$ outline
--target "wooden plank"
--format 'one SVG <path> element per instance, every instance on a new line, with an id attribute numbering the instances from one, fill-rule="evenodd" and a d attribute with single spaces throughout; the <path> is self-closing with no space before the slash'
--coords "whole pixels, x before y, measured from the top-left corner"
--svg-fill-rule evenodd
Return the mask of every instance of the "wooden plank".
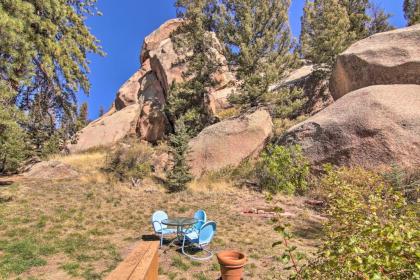
<path id="1" fill-rule="evenodd" d="M 140 261 L 140 262 L 133 272 L 129 280 L 158 280 L 158 269 L 159 265 L 158 256 L 159 242 L 152 242 L 148 250 Z"/>
<path id="2" fill-rule="evenodd" d="M 154 255 L 150 256 L 150 252 L 157 252 L 159 247 L 159 241 L 154 241 L 150 242 L 141 242 L 124 260 L 124 261 L 119 264 L 116 269 L 109 274 L 106 280 L 124 280 L 135 279 L 131 277 L 136 269 L 140 264 L 143 265 L 143 263 L 152 263 L 152 259 L 147 262 L 147 258 L 154 258 Z M 146 280 L 144 279 L 150 280 L 147 278 L 137 278 L 140 280 Z"/>

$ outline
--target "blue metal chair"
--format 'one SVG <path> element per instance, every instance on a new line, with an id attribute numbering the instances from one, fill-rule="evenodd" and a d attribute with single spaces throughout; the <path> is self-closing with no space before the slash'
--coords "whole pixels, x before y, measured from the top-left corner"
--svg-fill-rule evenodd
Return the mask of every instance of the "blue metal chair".
<path id="1" fill-rule="evenodd" d="M 203 225 L 207 222 L 207 216 L 205 211 L 201 209 L 194 213 L 194 217 L 198 222 L 196 223 L 191 227 L 184 230 L 184 233 L 191 233 L 189 232 L 194 231 L 198 232 L 202 226 Z"/>
<path id="2" fill-rule="evenodd" d="M 154 212 L 152 216 L 152 225 L 154 229 L 155 234 L 160 235 L 160 246 L 164 245 L 163 244 L 163 239 L 164 235 L 168 235 L 175 234 L 177 230 L 168 228 L 168 226 L 163 224 L 162 223 L 163 220 L 168 219 L 168 215 L 163 211 L 159 210 L 159 211 Z"/>
<path id="3" fill-rule="evenodd" d="M 216 223 L 213 221 L 209 221 L 201 226 L 198 232 L 194 231 L 189 232 L 184 234 L 182 245 L 182 253 L 192 259 L 197 260 L 207 260 L 213 257 L 213 252 L 208 249 L 204 248 L 209 245 L 213 238 L 216 232 Z M 189 244 L 187 245 L 192 245 L 196 244 L 198 248 L 206 252 L 207 256 L 200 258 L 190 255 L 185 252 L 185 246 L 186 240 Z"/>

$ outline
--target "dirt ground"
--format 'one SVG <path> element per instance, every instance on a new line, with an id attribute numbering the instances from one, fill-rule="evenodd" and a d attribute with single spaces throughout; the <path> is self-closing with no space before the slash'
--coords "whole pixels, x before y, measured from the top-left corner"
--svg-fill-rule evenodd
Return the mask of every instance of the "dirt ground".
<path id="1" fill-rule="evenodd" d="M 245 279 L 286 279 L 287 274 L 281 261 L 281 257 L 285 249 L 283 245 L 272 247 L 273 242 L 280 240 L 281 236 L 272 229 L 279 224 L 290 224 L 290 230 L 293 234 L 292 245 L 297 246 L 297 250 L 308 255 L 315 251 L 321 236 L 321 224 L 323 219 L 318 213 L 306 206 L 304 197 L 271 196 L 244 188 L 233 187 L 230 182 L 194 182 L 189 190 L 181 193 L 171 194 L 165 192 L 164 188 L 152 180 L 147 180 L 139 187 L 108 180 L 98 169 L 103 161 L 100 154 L 84 159 L 84 163 L 80 164 L 80 159 L 65 158 L 65 163 L 72 164 L 83 176 L 69 180 L 31 180 L 18 177 L 12 178 L 13 184 L 0 185 L 0 278 L 8 279 L 102 279 L 119 263 L 140 240 L 150 238 L 153 234 L 150 219 L 153 212 L 160 209 L 164 210 L 171 216 L 192 216 L 197 209 L 204 209 L 207 213 L 208 219 L 217 222 L 217 232 L 210 248 L 215 252 L 228 248 L 239 250 L 247 255 L 248 261 L 245 270 Z M 178 252 L 175 247 L 164 246 L 160 251 L 159 279 L 218 279 L 220 275 L 216 257 L 206 262 L 193 261 Z M 267 213 L 272 209 L 277 209 L 278 213 L 265 215 L 243 212 L 251 212 L 263 208 Z"/>

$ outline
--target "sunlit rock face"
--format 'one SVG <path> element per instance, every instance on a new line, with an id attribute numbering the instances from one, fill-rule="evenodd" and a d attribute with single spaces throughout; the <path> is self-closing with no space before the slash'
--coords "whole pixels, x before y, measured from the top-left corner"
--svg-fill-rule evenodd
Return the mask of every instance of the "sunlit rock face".
<path id="1" fill-rule="evenodd" d="M 243 160 L 257 156 L 265 146 L 272 135 L 273 131 L 273 124 L 269 113 L 265 109 L 260 109 L 254 112 L 232 119 L 225 120 L 205 128 L 194 138 L 189 142 L 190 150 L 188 154 L 188 159 L 191 172 L 194 176 L 198 177 L 209 171 L 216 171 L 228 167 L 237 167 Z"/>
<path id="2" fill-rule="evenodd" d="M 367 168 L 375 168 L 392 164 L 409 167 L 420 166 L 420 85 L 376 85 L 350 92 L 322 111 L 290 129 L 277 143 L 282 145 L 297 144 L 302 146 L 304 154 L 311 162 L 314 167 L 322 168 L 322 164 L 329 163 L 341 166 L 361 166 Z"/>
<path id="3" fill-rule="evenodd" d="M 339 98 L 350 92 L 367 86 L 384 84 L 420 84 L 420 24 L 409 27 L 398 29 L 391 31 L 377 34 L 355 43 L 351 46 L 343 53 L 339 55 L 330 81 L 330 88 L 332 96 L 337 100 Z"/>
<path id="4" fill-rule="evenodd" d="M 165 138 L 171 130 L 171 126 L 165 114 L 164 109 L 170 86 L 175 82 L 179 83 L 184 81 L 185 77 L 184 73 L 188 70 L 186 64 L 182 60 L 189 55 L 193 55 L 192 51 L 186 50 L 180 51 L 175 48 L 171 36 L 184 22 L 180 19 L 173 19 L 166 22 L 144 39 L 141 55 L 141 67 L 118 90 L 112 109 L 103 116 L 90 124 L 78 134 L 78 143 L 68 146 L 71 152 L 84 150 L 96 146 L 109 146 L 128 136 L 135 136 L 142 140 L 154 143 Z M 223 109 L 228 108 L 227 93 L 234 89 L 234 75 L 229 71 L 225 57 L 221 53 L 221 46 L 214 33 L 208 32 L 211 43 L 209 55 L 216 60 L 221 67 L 214 75 L 217 85 L 213 88 L 209 89 L 210 95 L 206 103 L 209 113 L 214 114 Z M 182 36 L 181 33 L 173 36 Z"/>

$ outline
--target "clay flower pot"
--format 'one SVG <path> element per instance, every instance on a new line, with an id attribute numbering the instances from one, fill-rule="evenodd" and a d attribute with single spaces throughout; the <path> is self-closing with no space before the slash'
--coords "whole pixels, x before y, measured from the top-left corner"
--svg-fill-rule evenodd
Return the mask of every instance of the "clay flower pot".
<path id="1" fill-rule="evenodd" d="M 217 254 L 218 261 L 220 265 L 222 277 L 223 280 L 238 280 L 242 279 L 243 272 L 243 268 L 246 262 L 246 256 L 242 253 L 236 251 L 230 250 L 226 250 L 218 253 Z"/>

